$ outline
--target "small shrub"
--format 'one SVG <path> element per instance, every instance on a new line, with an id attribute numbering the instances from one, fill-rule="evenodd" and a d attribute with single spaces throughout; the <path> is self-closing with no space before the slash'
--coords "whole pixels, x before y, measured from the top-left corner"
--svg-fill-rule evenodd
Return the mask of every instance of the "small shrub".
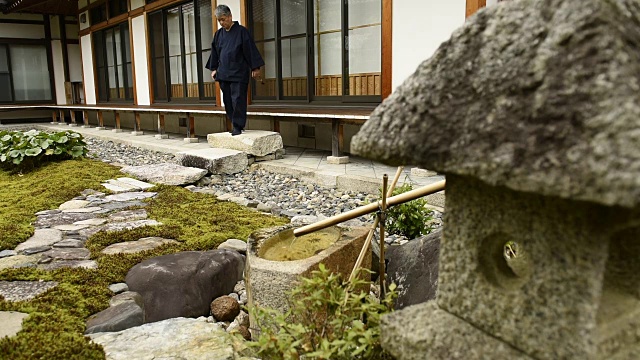
<path id="1" fill-rule="evenodd" d="M 427 209 L 427 201 L 424 197 L 393 206 L 387 209 L 387 220 L 385 224 L 386 230 L 391 234 L 402 235 L 409 239 L 413 239 L 429 233 L 433 230 L 431 225 L 429 224 L 429 220 L 433 219 L 431 210 Z M 394 189 L 393 196 L 398 195 L 413 190 L 413 185 L 406 183 L 401 186 Z"/>
<path id="2" fill-rule="evenodd" d="M 86 145 L 81 134 L 70 131 L 64 131 L 53 133 L 49 133 L 42 131 L 32 130 L 27 132 L 15 131 L 0 131 L 0 165 L 5 168 L 20 170 L 24 170 L 33 169 L 41 163 L 48 161 L 58 161 L 85 156 L 87 152 Z"/>
<path id="3" fill-rule="evenodd" d="M 267 359 L 334 359 L 338 360 L 357 359 L 393 359 L 380 347 L 380 316 L 391 311 L 392 303 L 396 296 L 394 283 L 390 286 L 390 290 L 381 302 L 361 290 L 369 288 L 370 283 L 357 276 L 350 282 L 343 282 L 340 275 L 333 274 L 321 264 L 319 270 L 312 273 L 312 277 L 302 279 L 301 284 L 291 292 L 289 304 L 290 310 L 284 314 L 272 309 L 255 307 L 249 309 L 259 329 L 258 341 L 249 344 L 257 350 L 258 356 Z M 345 304 L 346 291 L 350 296 Z"/>

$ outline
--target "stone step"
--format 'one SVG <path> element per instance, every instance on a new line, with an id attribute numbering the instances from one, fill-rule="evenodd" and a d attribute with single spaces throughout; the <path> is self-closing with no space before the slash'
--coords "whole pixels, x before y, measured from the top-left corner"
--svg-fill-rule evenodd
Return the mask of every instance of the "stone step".
<path id="1" fill-rule="evenodd" d="M 207 134 L 207 141 L 212 148 L 227 149 L 241 151 L 254 156 L 263 156 L 274 153 L 278 150 L 283 148 L 283 143 L 281 135 L 276 132 L 256 130 L 248 130 L 240 135 L 234 136 L 227 132 L 221 133 Z"/>
<path id="2" fill-rule="evenodd" d="M 179 163 L 184 166 L 193 167 L 207 170 L 213 174 L 234 174 L 244 171 L 248 166 L 248 161 L 247 154 L 241 151 L 221 148 L 212 148 L 208 149 L 192 150 L 177 153 L 176 158 Z"/>
<path id="3" fill-rule="evenodd" d="M 150 183 L 131 178 L 127 177 L 120 177 L 122 178 L 117 178 L 117 181 L 131 185 L 136 187 L 142 190 L 146 190 L 151 188 L 155 186 L 154 184 L 150 184 Z"/>

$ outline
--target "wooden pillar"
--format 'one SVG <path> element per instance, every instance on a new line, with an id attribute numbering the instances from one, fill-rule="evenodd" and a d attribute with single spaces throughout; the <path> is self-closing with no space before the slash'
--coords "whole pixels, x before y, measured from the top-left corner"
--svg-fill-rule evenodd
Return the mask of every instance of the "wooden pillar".
<path id="1" fill-rule="evenodd" d="M 187 128 L 188 132 L 187 137 L 190 138 L 195 138 L 195 119 L 193 115 L 188 113 L 187 115 L 188 119 L 188 123 L 187 121 L 188 126 Z"/>
<path id="2" fill-rule="evenodd" d="M 340 133 L 340 128 L 339 119 L 333 119 L 332 122 L 332 156 L 335 157 L 340 157 L 340 147 L 339 143 Z"/>
<path id="3" fill-rule="evenodd" d="M 161 113 L 158 113 L 158 131 L 159 135 L 165 135 L 165 115 Z"/>
<path id="4" fill-rule="evenodd" d="M 115 115 L 115 123 L 116 127 L 115 130 L 121 130 L 120 113 L 118 111 L 114 111 Z"/>
<path id="5" fill-rule="evenodd" d="M 140 113 L 138 112 L 134 112 L 134 119 L 135 117 L 134 126 L 134 132 L 139 132 L 141 128 L 140 119 Z"/>
<path id="6" fill-rule="evenodd" d="M 70 111 L 71 123 L 70 125 L 72 126 L 76 126 L 76 115 L 75 110 L 71 109 Z"/>
<path id="7" fill-rule="evenodd" d="M 83 123 L 85 127 L 89 127 L 89 122 L 88 111 L 83 111 Z"/>
<path id="8" fill-rule="evenodd" d="M 274 131 L 280 133 L 280 123 L 278 119 L 274 117 L 273 120 L 273 127 Z"/>
<path id="9" fill-rule="evenodd" d="M 340 123 L 339 122 L 338 129 L 338 147 L 339 151 L 344 151 L 344 124 Z"/>
<path id="10" fill-rule="evenodd" d="M 52 113 L 52 124 L 58 124 L 57 117 L 57 111 L 53 110 Z"/>
<path id="11" fill-rule="evenodd" d="M 62 110 L 59 110 L 60 114 L 60 123 L 63 124 L 65 123 L 65 117 L 64 110 L 60 109 Z"/>
<path id="12" fill-rule="evenodd" d="M 104 122 L 103 115 L 102 111 L 98 110 L 97 112 L 97 116 L 99 127 L 100 129 L 104 129 Z"/>
<path id="13" fill-rule="evenodd" d="M 480 9 L 486 6 L 486 0 L 466 0 L 466 17 L 468 17 L 472 15 Z"/>

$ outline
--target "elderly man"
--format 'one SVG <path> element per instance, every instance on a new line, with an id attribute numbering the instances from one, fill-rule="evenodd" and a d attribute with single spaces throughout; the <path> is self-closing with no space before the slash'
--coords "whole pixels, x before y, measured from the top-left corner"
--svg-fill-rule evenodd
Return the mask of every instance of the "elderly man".
<path id="1" fill-rule="evenodd" d="M 215 10 L 215 15 L 221 27 L 215 34 L 212 43 L 210 57 L 205 67 L 212 71 L 211 75 L 214 80 L 219 82 L 223 95 L 223 101 L 228 118 L 232 121 L 233 129 L 230 133 L 234 136 L 241 134 L 246 124 L 247 94 L 250 73 L 253 78 L 258 78 L 260 74 L 260 68 L 265 64 L 248 30 L 233 20 L 229 7 L 225 5 L 218 5 Z"/>

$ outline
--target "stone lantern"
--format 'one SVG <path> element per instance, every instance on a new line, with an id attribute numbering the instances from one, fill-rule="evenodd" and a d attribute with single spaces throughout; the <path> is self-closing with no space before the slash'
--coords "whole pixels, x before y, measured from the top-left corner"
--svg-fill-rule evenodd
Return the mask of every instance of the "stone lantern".
<path id="1" fill-rule="evenodd" d="M 377 108 L 351 144 L 355 153 L 394 165 L 414 165 L 446 174 L 446 209 L 439 264 L 438 293 L 434 301 L 409 307 L 383 318 L 383 346 L 399 359 L 640 359 L 640 3 L 636 0 L 515 0 L 481 10 L 469 20 Z"/>

